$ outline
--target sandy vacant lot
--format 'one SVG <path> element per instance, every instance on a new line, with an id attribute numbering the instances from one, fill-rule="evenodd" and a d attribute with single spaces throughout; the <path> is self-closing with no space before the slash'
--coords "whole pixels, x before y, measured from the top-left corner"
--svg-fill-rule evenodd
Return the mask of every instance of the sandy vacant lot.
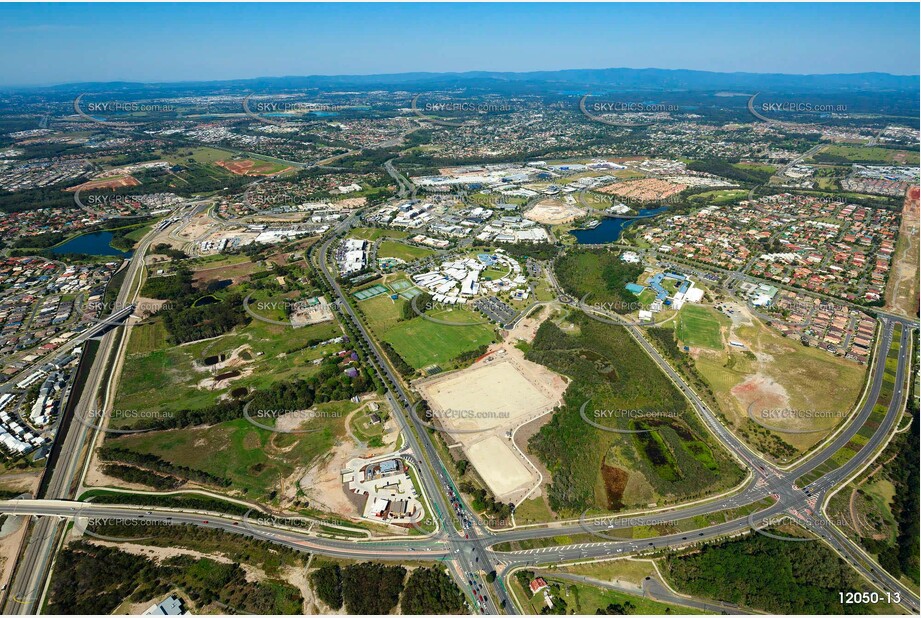
<path id="1" fill-rule="evenodd" d="M 499 498 L 509 496 L 517 490 L 529 487 L 533 480 L 533 473 L 519 458 L 509 445 L 508 441 L 495 435 L 490 436 L 470 446 L 466 451 L 471 462 L 481 474 L 492 492 Z"/>
<path id="2" fill-rule="evenodd" d="M 113 189 L 137 186 L 141 184 L 137 179 L 129 175 L 92 180 L 66 189 L 66 191 L 73 192 L 78 190 L 83 191 L 92 191 L 102 189 Z"/>
<path id="3" fill-rule="evenodd" d="M 513 347 L 501 346 L 484 359 L 469 368 L 418 382 L 416 386 L 436 414 L 440 424 L 449 432 L 450 438 L 460 444 L 479 475 L 497 498 L 503 502 L 516 502 L 524 498 L 539 479 L 535 466 L 519 453 L 505 433 L 546 414 L 561 402 L 568 383 L 565 378 L 538 364 L 525 360 L 521 351 Z"/>
<path id="4" fill-rule="evenodd" d="M 440 380 L 436 380 L 419 386 L 435 412 L 457 412 L 468 416 L 468 418 L 457 418 L 449 414 L 440 419 L 447 428 L 457 430 L 491 429 L 511 424 L 521 418 L 552 407 L 555 401 L 552 391 L 546 387 L 542 388 L 524 374 L 516 363 L 507 358 L 498 357 L 493 360 L 489 359 L 461 372 L 446 375 Z M 469 418 L 475 415 L 480 418 Z"/>
<path id="5" fill-rule="evenodd" d="M 915 186 L 908 190 L 904 204 L 902 222 L 896 247 L 896 254 L 886 294 L 887 309 L 909 317 L 917 314 L 919 303 L 919 279 L 918 275 L 920 248 L 919 237 L 921 233 L 919 226 L 919 187 Z"/>
<path id="6" fill-rule="evenodd" d="M 209 216 L 203 213 L 198 213 L 187 223 L 175 232 L 175 236 L 184 240 L 197 240 L 201 238 L 206 234 L 212 232 L 217 225 Z"/>
<path id="7" fill-rule="evenodd" d="M 542 224 L 558 225 L 572 222 L 576 219 L 584 216 L 585 212 L 584 210 L 573 205 L 554 200 L 546 200 L 538 203 L 532 208 L 524 214 L 524 217 Z"/>
<path id="8" fill-rule="evenodd" d="M 256 161 L 248 159 L 242 160 L 218 161 L 214 164 L 228 170 L 237 175 L 256 176 L 265 176 L 278 174 L 290 170 L 290 167 L 286 167 L 280 170 L 274 171 L 278 167 L 271 163 L 262 161 Z"/>

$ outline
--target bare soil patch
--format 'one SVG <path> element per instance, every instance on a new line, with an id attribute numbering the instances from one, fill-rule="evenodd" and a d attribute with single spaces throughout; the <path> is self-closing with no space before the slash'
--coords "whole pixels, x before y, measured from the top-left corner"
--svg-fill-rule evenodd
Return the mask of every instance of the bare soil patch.
<path id="1" fill-rule="evenodd" d="M 524 214 L 525 218 L 542 224 L 557 225 L 569 223 L 585 215 L 585 211 L 577 206 L 569 204 L 556 200 L 545 200 L 538 203 Z"/>
<path id="2" fill-rule="evenodd" d="M 265 176 L 278 174 L 290 170 L 290 167 L 275 171 L 275 166 L 269 162 L 256 161 L 249 159 L 242 159 L 244 160 L 218 161 L 214 164 L 221 167 L 237 175 L 246 176 Z"/>
<path id="3" fill-rule="evenodd" d="M 84 183 L 65 189 L 69 192 L 84 191 L 90 191 L 102 189 L 113 189 L 137 186 L 141 184 L 137 179 L 130 175 L 119 176 L 88 181 Z"/>

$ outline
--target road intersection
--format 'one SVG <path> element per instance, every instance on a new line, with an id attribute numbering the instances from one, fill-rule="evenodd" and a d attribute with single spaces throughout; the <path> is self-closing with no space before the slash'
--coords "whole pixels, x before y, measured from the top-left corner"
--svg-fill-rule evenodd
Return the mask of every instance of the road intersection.
<path id="1" fill-rule="evenodd" d="M 22 614 L 36 611 L 48 578 L 50 562 L 66 521 L 78 519 L 155 522 L 202 527 L 255 536 L 284 546 L 330 556 L 413 561 L 445 560 L 472 605 L 484 613 L 518 613 L 505 586 L 505 577 L 519 567 L 659 552 L 749 532 L 761 522 L 788 516 L 818 536 L 880 590 L 899 593 L 902 607 L 917 614 L 918 596 L 872 562 L 864 552 L 820 514 L 829 491 L 847 481 L 875 458 L 890 438 L 900 418 L 907 396 L 905 385 L 911 357 L 911 328 L 918 328 L 915 322 L 884 314 L 880 316 L 881 327 L 866 398 L 843 431 L 800 465 L 786 471 L 771 465 L 730 432 L 634 325 L 622 324 L 686 396 L 707 427 L 750 473 L 736 492 L 718 498 L 653 513 L 630 515 L 631 525 L 678 520 L 730 510 L 772 498 L 774 504 L 752 514 L 691 531 L 647 539 L 605 539 L 604 532 L 612 530 L 608 521 L 575 521 L 508 529 L 490 529 L 462 500 L 425 427 L 409 411 L 415 401 L 349 303 L 329 265 L 330 247 L 357 221 L 359 212 L 345 219 L 310 255 L 335 296 L 335 308 L 360 336 L 359 344 L 384 384 L 404 437 L 403 456 L 416 470 L 439 530 L 416 539 L 343 540 L 285 526 L 250 523 L 242 527 L 240 517 L 210 512 L 193 512 L 174 509 L 74 502 L 71 491 L 91 428 L 71 425 L 43 497 L 0 501 L 0 512 L 36 518 L 4 607 L 5 613 Z M 886 358 L 897 322 L 902 324 L 895 390 L 884 419 L 865 446 L 849 461 L 801 488 L 795 482 L 831 459 L 863 426 L 877 402 L 882 386 Z M 75 414 L 93 406 L 115 338 L 111 332 L 103 336 L 101 347 Z M 581 533 L 600 535 L 598 541 L 515 551 L 497 551 L 496 544 Z M 117 300 L 127 306 L 151 236 L 143 239 L 128 267 L 128 276 Z M 483 575 L 495 570 L 499 575 L 491 585 Z M 600 317 L 616 322 L 618 316 L 601 312 Z"/>

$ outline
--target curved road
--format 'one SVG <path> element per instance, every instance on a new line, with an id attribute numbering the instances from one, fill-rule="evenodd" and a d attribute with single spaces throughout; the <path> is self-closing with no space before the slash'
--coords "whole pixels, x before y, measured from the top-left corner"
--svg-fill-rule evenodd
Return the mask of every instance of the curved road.
<path id="1" fill-rule="evenodd" d="M 685 394 L 710 430 L 751 471 L 751 479 L 738 493 L 704 503 L 630 519 L 673 520 L 740 507 L 772 496 L 776 503 L 753 515 L 688 532 L 641 540 L 625 539 L 500 553 L 489 548 L 496 543 L 548 537 L 585 529 L 574 523 L 494 532 L 483 527 L 463 502 L 457 508 L 474 523 L 468 530 L 458 531 L 452 523 L 456 516 L 444 492 L 454 488 L 426 431 L 406 410 L 413 401 L 348 303 L 327 263 L 330 246 L 356 221 L 357 212 L 341 223 L 315 254 L 319 268 L 338 298 L 336 306 L 361 336 L 368 359 L 389 387 L 388 395 L 406 439 L 405 453 L 418 471 L 423 491 L 441 524 L 439 533 L 415 540 L 363 541 L 330 539 L 299 530 L 267 526 L 255 526 L 226 515 L 115 505 L 75 504 L 66 500 L 73 474 L 55 472 L 46 500 L 0 501 L 0 512 L 41 515 L 22 558 L 10 597 L 5 608 L 8 613 L 29 613 L 44 585 L 49 557 L 63 520 L 83 515 L 151 521 L 169 521 L 250 534 L 288 546 L 327 555 L 382 557 L 401 560 L 432 559 L 449 560 L 468 597 L 474 593 L 467 580 L 482 581 L 477 572 L 497 569 L 502 576 L 518 566 L 556 563 L 589 558 L 612 557 L 678 548 L 709 540 L 748 533 L 755 524 L 778 517 L 790 517 L 817 534 L 879 589 L 901 593 L 903 607 L 917 614 L 918 596 L 872 563 L 860 548 L 814 514 L 822 508 L 827 492 L 871 461 L 894 430 L 906 398 L 904 386 L 910 358 L 910 331 L 914 323 L 884 315 L 867 399 L 846 427 L 833 441 L 792 471 L 782 472 L 763 460 L 729 431 L 644 338 L 638 326 L 625 326 Z M 902 323 L 895 391 L 884 419 L 868 442 L 851 460 L 801 489 L 794 482 L 827 461 L 859 431 L 872 411 L 881 390 L 886 357 L 897 321 Z M 482 586 L 487 591 L 481 612 L 515 611 L 500 576 L 494 586 Z M 81 449 L 84 431 L 69 432 L 65 450 L 69 455 L 64 470 L 72 470 L 74 453 Z M 604 523 L 590 522 L 584 526 L 599 531 L 605 530 Z M 88 385 L 100 380 L 95 371 Z"/>

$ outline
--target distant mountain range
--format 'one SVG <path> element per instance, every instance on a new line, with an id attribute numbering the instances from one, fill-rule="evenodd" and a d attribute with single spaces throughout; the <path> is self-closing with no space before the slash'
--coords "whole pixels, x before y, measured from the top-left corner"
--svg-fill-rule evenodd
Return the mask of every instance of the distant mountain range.
<path id="1" fill-rule="evenodd" d="M 138 90 L 151 91 L 208 89 L 213 90 L 281 90 L 311 88 L 410 89 L 466 88 L 470 89 L 531 92 L 540 91 L 659 91 L 663 90 L 769 92 L 868 92 L 919 91 L 919 75 L 894 75 L 886 73 L 823 74 L 805 75 L 770 73 L 726 73 L 689 70 L 610 68 L 606 69 L 578 69 L 551 71 L 517 72 L 474 71 L 459 73 L 427 73 L 423 72 L 369 75 L 352 75 L 264 77 L 234 80 L 162 83 L 96 82 L 64 84 L 48 88 L 33 88 L 20 90 L 57 92 Z"/>

